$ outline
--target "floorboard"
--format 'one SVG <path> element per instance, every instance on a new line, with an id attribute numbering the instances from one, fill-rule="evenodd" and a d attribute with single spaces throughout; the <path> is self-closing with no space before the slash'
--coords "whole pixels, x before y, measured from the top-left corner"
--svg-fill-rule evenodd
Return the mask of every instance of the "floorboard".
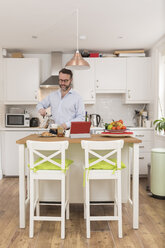
<path id="1" fill-rule="evenodd" d="M 91 223 L 91 238 L 86 240 L 86 228 L 85 221 L 83 217 L 83 204 L 72 204 L 70 207 L 70 220 L 66 220 L 66 236 L 65 240 L 61 240 L 60 235 L 60 222 L 35 222 L 35 230 L 33 239 L 29 239 L 29 213 L 27 213 L 27 225 L 25 229 L 19 229 L 18 193 L 18 178 L 3 178 L 0 182 L 0 248 L 70 248 L 88 248 L 92 247 L 101 248 L 157 248 L 165 248 L 165 200 L 156 199 L 150 196 L 146 190 L 147 179 L 143 178 L 140 179 L 140 214 L 139 219 L 140 221 L 139 230 L 132 230 L 132 212 L 129 204 L 123 204 L 123 238 L 119 239 L 117 234 L 118 230 L 117 222 L 105 222 L 103 221 Z M 91 213 L 97 215 L 113 213 L 112 206 L 91 206 Z M 49 215 L 52 214 L 60 214 L 60 208 L 52 206 L 41 206 L 41 213 Z"/>

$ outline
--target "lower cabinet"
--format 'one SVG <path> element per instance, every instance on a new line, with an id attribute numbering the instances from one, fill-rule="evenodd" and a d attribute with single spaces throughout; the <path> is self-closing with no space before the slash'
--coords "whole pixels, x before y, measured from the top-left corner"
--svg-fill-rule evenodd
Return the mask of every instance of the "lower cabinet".
<path id="1" fill-rule="evenodd" d="M 153 147 L 153 140 L 154 130 L 152 129 L 146 129 L 142 128 L 141 130 L 139 129 L 131 129 L 134 133 L 134 137 L 138 138 L 138 139 L 142 140 L 142 143 L 139 144 L 139 174 L 142 175 L 147 175 L 148 171 L 148 167 L 147 166 L 151 161 L 151 150 Z"/>
<path id="2" fill-rule="evenodd" d="M 35 133 L 35 131 L 30 131 L 5 131 L 1 132 L 1 138 L 2 164 L 2 171 L 3 175 L 8 176 L 18 176 L 19 174 L 19 165 L 18 160 L 19 162 L 18 153 L 18 146 L 16 143 L 17 140 L 29 135 L 33 133 Z"/>

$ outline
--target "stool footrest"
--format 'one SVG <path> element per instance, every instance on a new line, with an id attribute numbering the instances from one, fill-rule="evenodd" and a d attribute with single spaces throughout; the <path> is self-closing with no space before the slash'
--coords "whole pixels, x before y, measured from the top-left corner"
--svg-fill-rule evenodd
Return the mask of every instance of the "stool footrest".
<path id="1" fill-rule="evenodd" d="M 108 221 L 113 220 L 111 221 L 115 220 L 119 220 L 119 217 L 117 216 L 91 216 L 89 217 L 90 221 L 100 221 L 100 220 L 104 221 Z"/>
<path id="2" fill-rule="evenodd" d="M 41 216 L 36 216 L 32 218 L 36 221 L 60 221 L 63 219 L 60 217 L 55 217 Z"/>

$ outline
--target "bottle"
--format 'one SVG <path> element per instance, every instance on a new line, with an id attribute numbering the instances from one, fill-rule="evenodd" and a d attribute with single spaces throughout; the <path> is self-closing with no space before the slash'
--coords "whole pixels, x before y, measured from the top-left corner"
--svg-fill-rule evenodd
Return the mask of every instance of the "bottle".
<path id="1" fill-rule="evenodd" d="M 85 115 L 85 120 L 86 122 L 89 121 L 88 115 L 86 110 Z"/>

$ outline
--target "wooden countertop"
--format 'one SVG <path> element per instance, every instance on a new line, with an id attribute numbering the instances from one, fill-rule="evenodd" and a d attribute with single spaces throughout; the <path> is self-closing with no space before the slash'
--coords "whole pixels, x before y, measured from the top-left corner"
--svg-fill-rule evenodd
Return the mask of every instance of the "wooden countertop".
<path id="1" fill-rule="evenodd" d="M 125 143 L 141 143 L 142 141 L 136 138 L 132 137 L 108 137 L 102 136 L 99 134 L 91 135 L 91 138 L 76 138 L 58 137 L 42 137 L 37 134 L 32 134 L 16 141 L 17 144 L 26 144 L 27 139 L 28 140 L 39 141 L 51 141 L 49 142 L 55 141 L 59 141 L 68 140 L 70 144 L 79 143 L 81 143 L 81 140 L 99 141 L 104 141 L 117 140 L 121 139 L 124 140 Z"/>

